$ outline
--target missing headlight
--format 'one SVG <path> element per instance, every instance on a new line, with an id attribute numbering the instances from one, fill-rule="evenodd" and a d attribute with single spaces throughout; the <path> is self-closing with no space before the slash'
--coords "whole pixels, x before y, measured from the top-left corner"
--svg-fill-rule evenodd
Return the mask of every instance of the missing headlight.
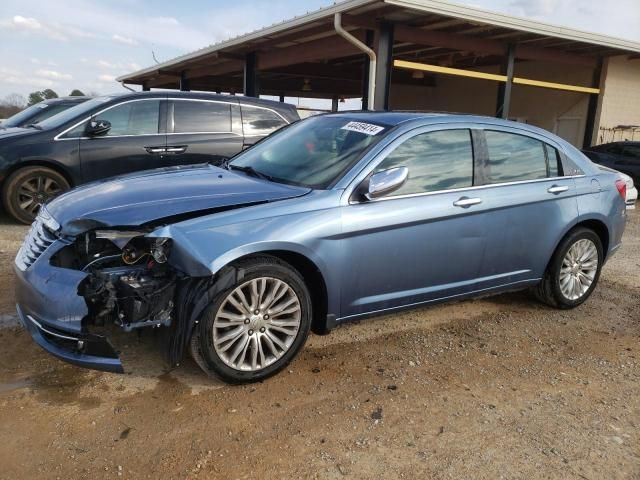
<path id="1" fill-rule="evenodd" d="M 157 238 L 153 243 L 151 249 L 151 254 L 156 261 L 161 264 L 166 262 L 167 260 L 171 243 L 170 239 L 166 238 Z"/>

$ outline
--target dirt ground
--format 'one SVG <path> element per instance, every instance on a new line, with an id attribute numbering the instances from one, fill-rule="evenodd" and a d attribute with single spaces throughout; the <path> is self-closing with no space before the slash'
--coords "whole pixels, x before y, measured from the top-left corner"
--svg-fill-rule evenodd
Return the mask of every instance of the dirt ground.
<path id="1" fill-rule="evenodd" d="M 598 288 L 587 303 L 573 311 L 556 311 L 536 303 L 525 292 L 423 309 L 342 327 L 325 337 L 312 336 L 300 357 L 283 373 L 258 385 L 230 387 L 204 377 L 190 359 L 174 371 L 164 371 L 154 335 L 117 337 L 129 374 L 117 375 L 89 371 L 67 365 L 42 352 L 21 329 L 0 329 L 0 479 L 45 478 L 197 478 L 246 479 L 260 478 L 467 479 L 640 479 L 640 324 L 639 320 L 640 214 L 630 215 L 623 249 L 606 265 Z M 26 230 L 0 218 L 0 318 L 12 313 L 12 258 Z"/>

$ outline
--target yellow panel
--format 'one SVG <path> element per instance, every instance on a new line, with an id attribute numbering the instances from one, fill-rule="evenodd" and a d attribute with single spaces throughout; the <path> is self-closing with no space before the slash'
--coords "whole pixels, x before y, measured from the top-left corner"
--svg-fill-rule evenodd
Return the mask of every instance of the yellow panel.
<path id="1" fill-rule="evenodd" d="M 459 69 L 427 64 L 398 60 L 394 60 L 394 66 L 396 67 L 416 70 L 420 70 L 438 73 L 475 78 L 489 80 L 506 82 L 507 78 L 505 75 L 493 74 L 482 72 Z"/>
<path id="2" fill-rule="evenodd" d="M 482 72 L 453 68 L 421 63 L 412 62 L 401 60 L 394 60 L 394 67 L 424 71 L 472 78 L 506 82 L 507 78 L 505 75 L 493 74 Z M 514 77 L 513 83 L 517 84 L 568 91 L 593 94 L 600 94 L 600 89 L 549 82 L 535 80 L 518 77 Z"/>
<path id="3" fill-rule="evenodd" d="M 585 93 L 594 94 L 599 94 L 600 90 L 596 88 L 583 87 L 579 86 L 534 80 L 517 77 L 514 77 L 513 82 L 515 84 L 519 84 L 539 87 L 562 90 Z"/>

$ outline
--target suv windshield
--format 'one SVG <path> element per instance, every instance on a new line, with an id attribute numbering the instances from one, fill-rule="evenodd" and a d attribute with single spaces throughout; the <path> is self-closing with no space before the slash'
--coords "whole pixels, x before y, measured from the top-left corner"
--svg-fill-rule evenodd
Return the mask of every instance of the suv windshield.
<path id="1" fill-rule="evenodd" d="M 40 102 L 31 106 L 12 116 L 1 123 L 0 127 L 7 128 L 17 127 L 23 125 L 36 123 L 52 116 L 62 111 L 71 107 L 71 105 L 62 103 L 54 104 L 50 105 L 44 102 Z"/>
<path id="2" fill-rule="evenodd" d="M 334 183 L 356 162 L 361 158 L 365 151 L 386 135 L 388 127 L 365 122 L 342 116 L 318 116 L 296 123 L 277 132 L 234 158 L 229 165 L 230 170 L 236 168 L 279 182 L 321 189 L 327 188 Z"/>
<path id="3" fill-rule="evenodd" d="M 40 122 L 38 125 L 44 129 L 56 128 L 65 124 L 65 123 L 90 112 L 98 106 L 108 101 L 112 100 L 113 97 L 105 96 L 103 97 L 97 97 L 72 107 L 66 110 Z M 78 120 L 82 120 L 82 118 L 78 118 Z"/>

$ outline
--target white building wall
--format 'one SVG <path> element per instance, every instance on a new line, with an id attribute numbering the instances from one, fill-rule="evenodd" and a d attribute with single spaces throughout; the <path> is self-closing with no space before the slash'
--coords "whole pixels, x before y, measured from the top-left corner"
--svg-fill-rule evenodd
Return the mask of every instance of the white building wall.
<path id="1" fill-rule="evenodd" d="M 596 117 L 596 122 L 594 139 L 597 144 L 620 140 L 640 140 L 640 59 L 631 60 L 625 55 L 607 59 L 604 64 L 601 85 L 601 93 L 598 111 Z M 639 128 L 620 128 L 620 127 L 636 126 Z"/>
<path id="2" fill-rule="evenodd" d="M 390 95 L 390 108 L 397 109 L 447 111 L 494 116 L 497 100 L 498 82 L 445 75 L 435 75 L 435 87 L 426 87 L 392 84 Z M 520 85 L 513 85 L 510 118 L 525 122 L 559 134 L 575 145 L 581 147 L 584 136 L 588 104 L 587 94 Z M 515 76 L 552 82 L 583 86 L 590 86 L 593 70 L 588 68 L 536 62 L 518 62 L 515 67 Z M 482 71 L 498 73 L 497 67 Z"/>

